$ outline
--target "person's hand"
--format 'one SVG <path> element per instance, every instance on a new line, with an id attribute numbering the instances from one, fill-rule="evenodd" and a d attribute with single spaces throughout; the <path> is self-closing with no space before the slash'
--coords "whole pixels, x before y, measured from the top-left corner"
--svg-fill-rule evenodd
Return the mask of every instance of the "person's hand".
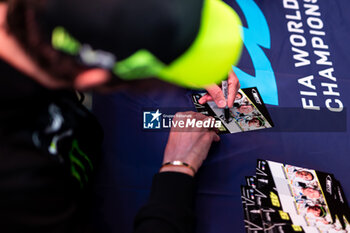
<path id="1" fill-rule="evenodd" d="M 200 104 L 204 104 L 210 101 L 214 101 L 217 105 L 220 108 L 224 108 L 227 106 L 232 109 L 236 95 L 240 87 L 240 84 L 238 79 L 236 75 L 233 71 L 231 71 L 228 76 L 228 90 L 227 103 L 222 90 L 219 85 L 214 84 L 209 86 L 205 88 L 208 92 L 208 93 L 198 100 Z"/>
<path id="2" fill-rule="evenodd" d="M 219 141 L 220 137 L 216 133 L 215 131 L 207 128 L 201 127 L 187 127 L 181 128 L 177 125 L 176 127 L 172 127 L 167 144 L 164 155 L 163 164 L 169 162 L 176 161 L 180 161 L 188 164 L 194 168 L 196 172 L 206 158 L 210 147 L 213 141 Z M 193 112 L 180 112 L 175 115 L 173 122 L 185 121 L 186 124 L 187 119 L 192 119 L 192 120 L 205 122 L 206 121 L 213 121 L 214 119 L 206 116 L 202 114 Z M 172 171 L 177 172 L 181 172 L 193 176 L 195 175 L 193 171 L 189 167 L 183 166 L 177 166 L 169 165 L 161 168 L 160 172 Z"/>

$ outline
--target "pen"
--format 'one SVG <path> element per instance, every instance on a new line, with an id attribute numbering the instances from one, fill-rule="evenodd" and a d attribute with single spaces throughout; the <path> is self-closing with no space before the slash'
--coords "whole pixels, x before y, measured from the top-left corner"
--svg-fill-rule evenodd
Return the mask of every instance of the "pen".
<path id="1" fill-rule="evenodd" d="M 222 90 L 226 101 L 227 103 L 228 91 L 228 85 L 227 81 L 222 81 Z M 229 119 L 230 112 L 229 111 L 228 105 L 226 104 L 224 111 L 224 115 L 226 123 L 228 123 Z"/>

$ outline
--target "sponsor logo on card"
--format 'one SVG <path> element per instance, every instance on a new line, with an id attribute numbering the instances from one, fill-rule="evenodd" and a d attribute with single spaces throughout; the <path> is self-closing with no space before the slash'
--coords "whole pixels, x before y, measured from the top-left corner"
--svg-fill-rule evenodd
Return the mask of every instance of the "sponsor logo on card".
<path id="1" fill-rule="evenodd" d="M 330 194 L 332 194 L 332 178 L 328 175 L 326 178 L 326 191 Z"/>

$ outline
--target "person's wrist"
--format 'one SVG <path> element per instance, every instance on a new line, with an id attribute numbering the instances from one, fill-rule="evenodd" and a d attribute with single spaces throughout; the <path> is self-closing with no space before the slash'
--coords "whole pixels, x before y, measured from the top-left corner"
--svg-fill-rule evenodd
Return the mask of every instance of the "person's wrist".
<path id="1" fill-rule="evenodd" d="M 166 165 L 168 166 L 162 166 L 159 171 L 160 173 L 165 172 L 177 172 L 186 174 L 191 176 L 194 177 L 195 173 L 191 168 L 184 166 Z"/>

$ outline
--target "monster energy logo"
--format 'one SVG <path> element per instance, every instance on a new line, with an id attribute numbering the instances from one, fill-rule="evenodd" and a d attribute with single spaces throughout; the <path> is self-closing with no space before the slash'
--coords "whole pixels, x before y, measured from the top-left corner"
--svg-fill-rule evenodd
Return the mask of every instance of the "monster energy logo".
<path id="1" fill-rule="evenodd" d="M 83 188 L 85 183 L 86 185 L 88 181 L 88 173 L 92 171 L 93 170 L 93 166 L 91 161 L 87 155 L 81 150 L 78 144 L 77 140 L 73 140 L 72 145 L 72 147 L 69 153 L 69 158 L 71 162 L 71 173 L 74 178 L 80 183 L 80 187 Z"/>

